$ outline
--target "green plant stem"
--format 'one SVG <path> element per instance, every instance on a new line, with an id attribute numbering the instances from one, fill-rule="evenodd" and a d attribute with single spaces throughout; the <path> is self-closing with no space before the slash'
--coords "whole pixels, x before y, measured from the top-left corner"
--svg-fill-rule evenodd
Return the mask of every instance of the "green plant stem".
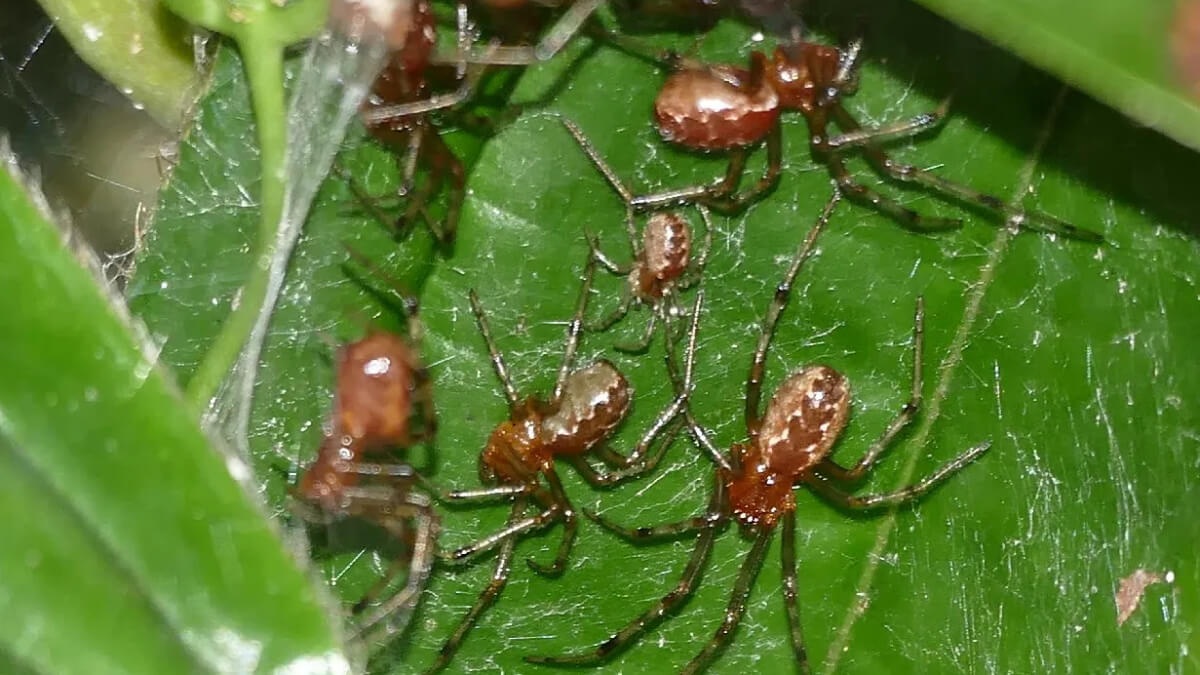
<path id="1" fill-rule="evenodd" d="M 237 358 L 249 336 L 264 301 L 277 232 L 283 209 L 285 183 L 286 113 L 284 95 L 283 48 L 273 42 L 250 39 L 237 41 L 243 55 L 253 103 L 261 153 L 262 178 L 260 202 L 260 220 L 253 264 L 248 278 L 241 290 L 240 297 L 187 386 L 186 398 L 194 406 L 201 409 L 206 407 Z"/>

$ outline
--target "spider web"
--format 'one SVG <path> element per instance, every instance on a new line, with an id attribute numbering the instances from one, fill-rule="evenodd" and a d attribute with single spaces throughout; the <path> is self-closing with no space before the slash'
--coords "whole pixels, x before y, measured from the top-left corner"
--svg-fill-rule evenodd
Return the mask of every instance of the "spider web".
<path id="1" fill-rule="evenodd" d="M 801 609 L 815 669 L 848 672 L 1056 672 L 1068 670 L 1187 672 L 1195 668 L 1200 572 L 1193 550 L 1200 521 L 1195 498 L 1200 420 L 1189 402 L 1200 390 L 1188 343 L 1199 333 L 1195 197 L 1185 185 L 1198 168 L 1196 158 L 907 4 L 814 6 L 814 26 L 833 31 L 866 17 L 874 28 L 854 112 L 869 123 L 906 118 L 956 94 L 953 119 L 938 135 L 893 148 L 900 158 L 1107 233 L 1106 247 L 998 231 L 993 220 L 969 211 L 963 231 L 915 237 L 859 205 L 840 208 L 784 315 L 768 360 L 768 388 L 801 363 L 825 362 L 846 373 L 855 387 L 855 416 L 836 454 L 850 462 L 886 424 L 906 396 L 912 302 L 923 294 L 927 304 L 926 410 L 865 489 L 882 490 L 922 474 L 980 439 L 993 440 L 990 453 L 912 510 L 876 517 L 851 517 L 802 494 L 798 545 Z M 305 461 L 318 444 L 332 380 L 324 337 L 344 339 L 359 329 L 346 313 L 386 316 L 345 276 L 338 242 L 348 237 L 402 275 L 424 278 L 422 305 L 441 421 L 435 478 L 446 486 L 475 486 L 475 456 L 505 408 L 465 302 L 468 287 L 478 289 L 520 390 L 546 392 L 561 357 L 562 321 L 570 314 L 588 226 L 613 253 L 623 250 L 620 205 L 552 117 L 527 116 L 476 151 L 457 145 L 473 166 L 457 249 L 430 272 L 418 237 L 396 246 L 368 219 L 348 219 L 345 187 L 328 183 L 319 196 L 267 345 L 249 442 L 261 469 L 278 455 Z M 235 292 L 245 257 L 233 234 L 253 220 L 253 163 L 245 132 L 225 122 L 242 114 L 237 63 L 226 61 L 182 154 L 131 291 L 135 309 L 167 343 L 163 359 L 186 374 Z M 690 542 L 635 548 L 584 525 L 571 567 L 561 580 L 537 579 L 520 558 L 550 555 L 557 533 L 521 544 L 509 587 L 468 638 L 454 666 L 458 671 L 525 671 L 523 653 L 555 653 L 597 643 L 673 586 Z M 829 192 L 827 175 L 808 157 L 803 123 L 785 123 L 785 175 L 774 194 L 739 217 L 718 219 L 698 361 L 696 413 L 722 444 L 742 439 L 741 398 L 759 319 L 789 256 Z M 645 116 L 661 74 L 618 53 L 576 51 L 528 73 L 516 96 L 534 98 L 566 72 L 572 84 L 553 106 L 580 124 L 624 179 L 639 191 L 692 184 L 721 174 L 722 162 L 671 150 L 657 139 Z M 697 593 L 681 611 L 604 670 L 677 669 L 715 629 L 747 545 L 732 529 L 722 535 Z M 711 469 L 693 448 L 680 442 L 656 475 L 610 492 L 594 492 L 564 470 L 572 499 L 629 524 L 651 524 L 696 514 L 705 504 Z M 491 566 L 488 558 L 462 571 L 438 573 L 406 639 L 385 647 L 371 660 L 374 672 L 408 672 L 425 666 L 486 582 Z M 739 632 L 712 672 L 790 668 L 776 555 L 772 547 Z M 614 359 L 638 389 L 637 408 L 616 442 L 624 449 L 670 395 L 658 346 L 644 357 L 615 356 L 604 336 L 585 339 L 580 362 L 601 355 Z M 351 555 L 327 563 L 325 576 L 348 602 L 387 565 L 377 554 Z M 444 510 L 444 542 L 453 547 L 498 527 L 507 509 Z M 1140 568 L 1175 580 L 1146 588 L 1141 611 L 1118 628 L 1114 597 L 1121 580 Z M 395 185 L 392 159 L 369 145 L 353 149 L 355 173 L 377 193 Z M 757 38 L 742 27 L 725 23 L 704 41 L 702 57 L 738 61 Z M 855 175 L 919 210 L 961 216 L 962 209 L 878 180 L 857 163 Z M 616 299 L 618 280 L 601 279 L 594 304 L 607 309 Z M 282 505 L 280 484 L 263 469 L 264 492 Z M 199 274 L 183 251 L 222 263 Z M 913 34 L 946 47 L 935 55 L 906 37 Z M 619 329 L 636 333 L 640 314 Z"/>

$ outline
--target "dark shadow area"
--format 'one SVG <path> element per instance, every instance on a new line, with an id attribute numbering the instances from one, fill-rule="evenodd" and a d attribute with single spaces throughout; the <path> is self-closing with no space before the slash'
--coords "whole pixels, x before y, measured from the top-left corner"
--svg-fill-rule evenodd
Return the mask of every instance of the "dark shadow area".
<path id="1" fill-rule="evenodd" d="M 160 146 L 168 139 L 165 131 L 79 58 L 34 0 L 9 0 L 4 3 L 4 20 L 0 25 L 0 129 L 9 138 L 25 169 L 41 173 L 44 189 L 53 206 L 65 205 L 79 231 L 102 256 L 126 251 L 132 247 L 139 205 L 152 206 L 159 180 L 156 161 Z"/>

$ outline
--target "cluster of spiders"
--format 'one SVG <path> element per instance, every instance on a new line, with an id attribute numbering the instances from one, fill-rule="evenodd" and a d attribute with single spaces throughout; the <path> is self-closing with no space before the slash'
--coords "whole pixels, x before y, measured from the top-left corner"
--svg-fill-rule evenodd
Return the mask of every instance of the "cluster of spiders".
<path id="1" fill-rule="evenodd" d="M 676 438 L 688 436 L 712 468 L 712 493 L 705 513 L 678 523 L 629 529 L 585 510 L 584 515 L 620 537 L 635 541 L 695 535 L 695 545 L 681 579 L 658 601 L 593 649 L 567 655 L 526 657 L 530 664 L 580 666 L 606 661 L 653 628 L 694 591 L 716 539 L 731 523 L 753 542 L 733 585 L 724 619 L 683 672 L 702 671 L 732 638 L 776 528 L 782 524 L 783 595 L 797 667 L 807 673 L 808 663 L 796 598 L 794 489 L 804 486 L 839 508 L 852 511 L 888 508 L 914 501 L 981 456 L 990 446 L 982 441 L 907 488 L 866 496 L 852 492 L 919 412 L 922 396 L 924 302 L 917 297 L 913 323 L 911 397 L 855 464 L 846 468 L 830 457 L 849 419 L 851 395 L 847 377 L 827 365 L 809 365 L 791 371 L 762 406 L 765 364 L 779 318 L 790 302 L 791 290 L 831 215 L 844 197 L 878 210 L 909 229 L 934 230 L 956 227 L 961 221 L 921 215 L 856 180 L 844 166 L 847 153 L 860 153 L 884 175 L 992 211 L 1008 224 L 1096 242 L 1100 236 L 1044 213 L 1020 209 L 916 167 L 894 162 L 880 147 L 882 141 L 928 129 L 943 119 L 944 109 L 897 124 L 863 129 L 841 103 L 855 88 L 860 43 L 841 49 L 806 41 L 795 31 L 769 56 L 753 51 L 748 67 L 697 62 L 672 53 L 654 53 L 629 38 L 603 31 L 588 21 L 599 0 L 575 0 L 535 45 L 476 43 L 476 35 L 462 29 L 458 46 L 442 55 L 436 48 L 433 10 L 426 0 L 413 1 L 402 41 L 363 108 L 363 121 L 374 136 L 397 151 L 408 204 L 399 224 L 422 217 L 442 242 L 452 242 L 466 174 L 432 124 L 431 112 L 467 100 L 485 68 L 526 64 L 550 57 L 583 29 L 662 64 L 669 73 L 654 104 L 653 119 L 664 140 L 700 151 L 730 154 L 726 176 L 711 184 L 637 196 L 624 184 L 574 121 L 559 119 L 620 198 L 633 257 L 629 263 L 614 261 L 590 232 L 575 311 L 569 319 L 557 378 L 549 395 L 519 394 L 495 340 L 482 301 L 473 289 L 467 298 L 509 410 L 486 437 L 479 458 L 481 486 L 449 489 L 436 484 L 405 458 L 407 449 L 433 439 L 437 429 L 430 376 L 421 362 L 416 301 L 401 293 L 409 328 L 407 337 L 377 330 L 339 350 L 332 419 L 317 455 L 291 492 L 305 519 L 325 522 L 356 517 L 372 522 L 404 544 L 395 564 L 354 607 L 355 635 L 370 643 L 405 630 L 434 569 L 495 554 L 491 581 L 447 638 L 429 673 L 447 667 L 481 615 L 498 599 L 512 571 L 516 543 L 525 535 L 562 525 L 561 539 L 552 561 L 526 560 L 534 573 L 555 577 L 566 571 L 581 519 L 556 470 L 560 459 L 571 465 L 588 484 L 602 489 L 651 474 Z M 702 286 L 713 230 L 711 211 L 734 212 L 761 198 L 779 181 L 782 152 L 779 117 L 783 110 L 798 110 L 807 120 L 814 157 L 825 164 L 832 182 L 830 197 L 768 300 L 745 383 L 745 438 L 722 449 L 692 412 L 693 370 L 706 292 Z M 637 305 L 651 310 L 638 342 L 613 345 L 632 354 L 644 352 L 661 327 L 667 354 L 664 374 L 675 394 L 626 453 L 609 444 L 628 416 L 636 394 L 623 373 L 608 359 L 576 364 L 576 352 L 584 335 L 604 335 Z M 511 505 L 505 525 L 473 543 L 444 549 L 435 504 L 499 503 Z M 624 292 L 611 313 L 597 317 L 588 310 L 597 267 L 627 280 Z M 738 192 L 748 153 L 762 143 L 768 148 L 766 172 L 750 188 Z M 452 93 L 430 95 L 427 75 L 457 63 L 461 82 Z M 425 211 L 429 198 L 448 177 L 451 203 L 440 220 Z M 523 2 L 487 0 L 480 11 L 499 13 L 529 9 Z M 687 11 L 682 2 L 624 8 L 630 12 Z M 705 227 L 698 238 L 681 205 L 693 205 Z M 412 190 L 418 166 L 429 169 L 426 186 Z M 652 212 L 639 229 L 637 212 Z M 460 5 L 459 27 L 468 26 Z"/>

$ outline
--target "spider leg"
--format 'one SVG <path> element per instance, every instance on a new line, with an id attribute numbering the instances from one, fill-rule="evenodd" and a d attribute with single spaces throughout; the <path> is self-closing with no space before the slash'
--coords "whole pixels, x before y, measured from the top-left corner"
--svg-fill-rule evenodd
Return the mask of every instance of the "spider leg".
<path id="1" fill-rule="evenodd" d="M 487 346 L 494 368 L 501 382 L 511 412 L 516 411 L 520 405 L 519 397 L 513 385 L 503 358 L 503 354 L 498 349 L 493 338 L 488 321 L 474 289 L 470 289 L 469 296 L 472 311 L 477 321 L 478 326 Z"/>
<path id="2" fill-rule="evenodd" d="M 400 238 L 407 234 L 407 228 L 404 223 L 399 223 L 385 213 L 378 203 L 379 199 L 375 196 L 369 194 L 349 173 L 339 162 L 335 161 L 331 167 L 331 171 L 343 179 L 354 198 L 368 213 L 371 217 L 384 227 L 393 232 L 395 237 Z"/>
<path id="3" fill-rule="evenodd" d="M 745 171 L 747 153 L 744 148 L 731 151 L 725 176 L 716 183 L 674 189 L 647 195 L 634 196 L 630 201 L 630 205 L 636 209 L 656 208 L 667 205 L 688 203 L 697 201 L 717 210 L 724 212 L 737 209 L 728 209 L 729 195 L 734 192 Z"/>
<path id="4" fill-rule="evenodd" d="M 699 516 L 651 527 L 640 527 L 630 528 L 619 525 L 609 520 L 602 515 L 588 509 L 582 510 L 587 517 L 611 532 L 634 543 L 642 543 L 652 540 L 669 537 L 673 538 L 681 535 L 706 529 L 716 529 L 722 527 L 728 520 L 728 506 L 726 502 L 726 489 L 723 481 L 718 475 L 714 480 L 714 487 L 704 514 Z"/>
<path id="5" fill-rule="evenodd" d="M 918 184 L 939 194 L 964 203 L 977 205 L 1001 216 L 1006 221 L 1022 227 L 1098 243 L 1103 242 L 1103 235 L 1077 226 L 1040 211 L 1011 206 L 1001 199 L 947 179 L 912 165 L 897 163 L 882 150 L 870 143 L 863 148 L 867 159 L 880 171 L 898 181 Z M 854 131 L 860 128 L 859 124 L 839 103 L 831 107 L 838 123 L 843 128 Z"/>
<path id="6" fill-rule="evenodd" d="M 557 576 L 562 574 L 576 537 L 578 524 L 577 516 L 564 490 L 560 480 L 552 466 L 548 466 L 542 470 L 550 486 L 552 502 L 557 508 L 564 525 L 564 533 L 554 559 L 549 566 L 543 565 L 530 558 L 525 559 L 528 565 L 534 572 L 544 576 Z"/>
<path id="7" fill-rule="evenodd" d="M 623 183 L 585 134 L 572 120 L 562 116 L 557 116 L 560 122 L 576 141 L 582 150 L 626 204 L 630 204 L 634 198 L 631 192 Z M 631 238 L 636 240 L 636 237 L 631 234 Z"/>
<path id="8" fill-rule="evenodd" d="M 645 456 L 640 460 L 630 464 L 628 458 L 620 457 L 621 462 L 615 470 L 602 472 L 595 470 L 583 457 L 572 457 L 570 461 L 583 478 L 592 486 L 602 488 L 611 486 L 632 478 L 638 477 L 655 469 L 677 436 L 682 426 L 682 420 L 678 420 L 668 427 L 656 451 L 645 455 L 645 450 L 640 448 L 635 453 L 641 451 Z"/>
<path id="9" fill-rule="evenodd" d="M 432 441 L 436 436 L 438 423 L 434 403 L 432 380 L 427 369 L 423 366 L 413 367 L 414 379 L 414 394 L 413 399 L 421 413 L 421 433 L 412 437 L 412 442 Z"/>
<path id="10" fill-rule="evenodd" d="M 414 131 L 408 133 L 408 143 L 401 170 L 401 182 L 396 193 L 401 197 L 409 195 L 414 188 L 422 149 L 426 137 L 425 134 Z"/>
<path id="11" fill-rule="evenodd" d="M 785 512 L 783 519 L 783 539 L 781 548 L 782 588 L 791 641 L 798 668 L 803 675 L 810 673 L 797 600 L 797 580 L 795 554 L 795 545 L 796 527 L 794 510 Z"/>
<path id="12" fill-rule="evenodd" d="M 501 547 L 490 582 L 441 648 L 436 661 L 424 672 L 428 674 L 438 672 L 447 665 L 459 648 L 466 635 L 475 624 L 481 614 L 494 603 L 506 584 L 510 571 L 516 540 L 508 539 Z M 509 517 L 509 524 L 513 525 L 528 504 L 524 498 L 517 498 Z"/>
<path id="13" fill-rule="evenodd" d="M 572 370 L 574 359 L 583 325 L 583 318 L 586 308 L 593 280 L 596 261 L 590 250 L 584 268 L 584 278 L 580 290 L 574 314 L 568 324 L 563 359 L 558 374 L 551 401 L 551 406 L 557 406 L 561 398 L 565 383 Z"/>
<path id="14" fill-rule="evenodd" d="M 426 179 L 419 187 L 415 187 L 408 199 L 408 205 L 394 228 L 398 234 L 408 232 L 417 216 L 421 216 L 427 226 L 439 242 L 445 243 L 446 234 L 441 224 L 431 217 L 426 210 L 432 198 L 440 189 L 445 180 L 446 168 L 439 153 L 453 155 L 434 129 L 426 123 L 413 133 L 427 137 L 422 145 L 425 151 L 422 156 L 429 169 Z"/>
<path id="15" fill-rule="evenodd" d="M 593 650 L 589 652 L 559 656 L 525 656 L 525 662 L 548 665 L 593 665 L 603 662 L 626 647 L 656 625 L 666 615 L 689 598 L 694 589 L 709 558 L 716 533 L 715 528 L 707 527 L 700 530 L 695 545 L 682 574 L 675 587 L 648 610 L 615 633 Z"/>
<path id="16" fill-rule="evenodd" d="M 611 532 L 630 541 L 636 542 L 667 537 L 672 537 L 696 531 L 715 527 L 726 520 L 726 516 L 722 513 L 709 513 L 675 522 L 649 527 L 627 527 L 619 525 L 599 514 L 586 509 L 582 509 L 587 517 Z"/>
<path id="17" fill-rule="evenodd" d="M 603 332 L 609 329 L 627 315 L 630 309 L 637 300 L 626 286 L 619 305 L 603 318 L 598 321 L 586 321 L 583 328 L 589 332 Z M 585 232 L 593 260 L 597 262 L 613 275 L 626 276 L 632 272 L 632 265 L 624 266 L 618 265 L 606 256 L 599 248 L 599 242 L 592 233 Z"/>
<path id="18" fill-rule="evenodd" d="M 839 481 L 852 483 L 861 480 L 877 461 L 879 457 L 892 443 L 895 438 L 912 420 L 919 410 L 922 402 L 922 378 L 924 319 L 924 297 L 918 296 L 914 316 L 913 339 L 913 365 L 912 382 L 910 398 L 882 434 L 852 468 L 846 469 L 827 457 L 819 464 L 820 472 Z"/>
<path id="19" fill-rule="evenodd" d="M 495 46 L 473 49 L 464 54 L 449 54 L 437 57 L 452 63 L 460 62 L 518 66 L 529 65 L 548 60 L 555 56 L 579 30 L 604 0 L 576 0 L 558 19 L 536 46 Z"/>
<path id="20" fill-rule="evenodd" d="M 688 341 L 685 351 L 685 368 L 683 382 L 675 386 L 677 396 L 659 415 L 643 435 L 633 452 L 622 461 L 622 466 L 634 473 L 621 476 L 636 475 L 649 470 L 658 462 L 659 457 L 648 463 L 645 456 L 654 440 L 664 428 L 682 412 L 687 409 L 688 400 L 694 387 L 693 377 L 695 348 L 698 330 L 699 319 L 702 312 L 705 295 L 703 289 L 697 293 L 692 310 Z M 673 369 L 673 347 L 669 347 L 667 356 L 668 368 Z M 672 438 L 665 442 L 658 455 L 663 453 L 673 439 L 673 433 Z"/>
<path id="21" fill-rule="evenodd" d="M 353 608 L 354 613 L 361 612 L 386 585 L 389 580 L 402 567 L 407 566 L 409 571 L 404 587 L 361 621 L 356 632 L 358 637 L 364 638 L 368 632 L 386 620 L 386 631 L 393 633 L 401 632 L 406 628 L 432 570 L 435 555 L 438 526 L 437 517 L 425 495 L 408 494 L 406 498 L 406 503 L 396 509 L 394 516 L 403 518 L 406 511 L 418 526 L 409 560 L 406 565 L 398 560 L 389 571 Z"/>
<path id="22" fill-rule="evenodd" d="M 689 393 L 689 400 L 683 409 L 684 419 L 695 442 L 708 453 L 713 462 L 721 469 L 729 472 L 732 468 L 724 454 L 715 445 L 705 430 L 697 422 L 691 410 Z M 667 352 L 666 363 L 669 377 L 672 381 L 677 393 L 688 390 L 691 379 L 691 370 L 694 363 L 695 343 L 695 331 L 693 327 L 689 339 L 684 380 L 680 381 L 674 355 L 674 344 L 671 340 L 667 340 Z"/>
<path id="23" fill-rule="evenodd" d="M 627 527 L 617 524 L 601 515 L 588 509 L 583 509 L 584 514 L 590 519 L 611 532 L 632 542 L 640 542 L 669 537 L 675 537 L 697 531 L 716 528 L 724 524 L 728 518 L 722 509 L 714 509 L 710 503 L 709 510 L 703 515 L 656 526 L 644 527 Z"/>
<path id="24" fill-rule="evenodd" d="M 397 119 L 457 105 L 469 98 L 478 85 L 487 66 L 473 64 L 467 68 L 464 78 L 458 87 L 452 92 L 432 96 L 424 100 L 404 103 L 372 106 L 364 106 L 361 116 L 364 125 L 370 127 L 381 125 Z"/>
<path id="25" fill-rule="evenodd" d="M 701 446 L 709 456 L 712 461 L 720 468 L 726 470 L 732 470 L 728 460 L 724 454 L 713 442 L 704 428 L 700 426 L 694 417 L 690 407 L 685 408 L 684 416 L 690 432 L 695 442 Z"/>
<path id="26" fill-rule="evenodd" d="M 422 474 L 406 464 L 388 464 L 364 462 L 359 462 L 351 465 L 345 472 L 365 475 L 415 479 L 423 488 L 431 493 L 440 501 L 452 503 L 490 500 L 515 496 L 528 492 L 527 486 L 522 485 L 502 485 L 470 490 L 446 490 L 434 484 Z"/>
<path id="27" fill-rule="evenodd" d="M 802 480 L 825 498 L 844 508 L 854 510 L 868 510 L 887 506 L 900 505 L 917 499 L 977 458 L 990 448 L 990 441 L 985 441 L 963 453 L 945 464 L 933 473 L 914 484 L 889 493 L 857 496 L 845 492 L 828 478 L 820 473 L 820 466 L 814 471 L 802 476 Z"/>
<path id="28" fill-rule="evenodd" d="M 613 348 L 619 351 L 627 353 L 638 354 L 645 352 L 649 347 L 653 339 L 655 328 L 657 327 L 658 317 L 657 312 L 651 312 L 647 320 L 641 336 L 636 342 L 619 342 L 614 344 Z"/>
<path id="29" fill-rule="evenodd" d="M 752 188 L 735 194 L 726 193 L 722 194 L 719 190 L 702 198 L 701 202 L 722 213 L 734 213 L 740 211 L 748 204 L 758 199 L 776 186 L 782 167 L 781 131 L 777 120 L 766 138 L 767 158 L 767 166 L 763 174 Z M 733 157 L 745 156 L 740 152 Z"/>
<path id="30" fill-rule="evenodd" d="M 589 232 L 585 232 L 585 236 L 594 257 L 599 264 L 612 274 L 619 276 L 626 276 L 631 273 L 633 269 L 633 265 L 619 265 L 606 256 L 600 248 L 599 239 Z"/>
<path id="31" fill-rule="evenodd" d="M 894 220 L 907 229 L 919 232 L 933 232 L 960 228 L 962 224 L 962 219 L 925 216 L 874 190 L 856 181 L 850 174 L 841 156 L 835 153 L 826 153 L 825 158 L 831 174 L 841 190 L 850 198 L 867 204 Z"/>
<path id="32" fill-rule="evenodd" d="M 515 484 L 506 484 L 470 490 L 447 490 L 438 486 L 408 464 L 393 464 L 366 462 L 356 462 L 348 466 L 340 472 L 360 475 L 414 480 L 440 501 L 452 503 L 478 501 L 519 495 L 529 492 L 525 485 Z"/>
<path id="33" fill-rule="evenodd" d="M 634 303 L 636 299 L 633 295 L 627 292 L 622 297 L 620 304 L 597 322 L 589 322 L 584 326 L 588 332 L 596 333 L 606 331 L 626 316 Z"/>
<path id="34" fill-rule="evenodd" d="M 840 51 L 838 70 L 834 77 L 832 90 L 838 95 L 849 92 L 857 87 L 857 75 L 859 62 L 864 41 L 859 37 L 852 40 L 844 47 Z M 828 103 L 827 99 L 823 103 Z"/>
<path id="35" fill-rule="evenodd" d="M 430 165 L 430 188 L 427 193 L 425 201 L 414 199 L 405 214 L 405 222 L 421 211 L 430 230 L 441 245 L 449 245 L 454 241 L 465 193 L 465 169 L 461 161 L 440 136 L 432 127 L 427 127 L 429 137 L 427 161 Z M 447 204 L 445 218 L 440 222 L 432 219 L 423 211 L 429 195 L 434 194 L 448 178 L 451 185 L 447 192 Z"/>
<path id="36" fill-rule="evenodd" d="M 767 353 L 780 316 L 788 302 L 794 280 L 811 254 L 817 238 L 826 225 L 841 196 L 840 192 L 835 188 L 831 196 L 801 245 L 797 250 L 783 279 L 778 285 L 763 321 L 746 386 L 744 415 L 746 426 L 751 439 L 757 438 L 760 422 L 759 407 Z"/>
<path id="37" fill-rule="evenodd" d="M 589 35 L 604 42 L 613 47 L 630 55 L 641 59 L 669 72 L 677 70 L 683 67 L 701 67 L 703 64 L 691 59 L 685 58 L 673 50 L 661 50 L 642 39 L 624 34 L 611 31 L 593 22 L 588 28 Z"/>
<path id="38" fill-rule="evenodd" d="M 438 556 L 446 562 L 459 563 L 491 549 L 510 540 L 515 540 L 519 535 L 545 526 L 563 517 L 560 506 L 554 505 L 533 516 L 510 522 L 503 528 L 471 544 L 466 545 L 450 552 L 438 552 Z"/>
<path id="39" fill-rule="evenodd" d="M 773 534 L 773 527 L 764 527 L 757 533 L 752 547 L 741 567 L 726 609 L 724 619 L 714 636 L 698 654 L 681 671 L 681 675 L 693 675 L 705 669 L 719 650 L 727 643 L 740 622 L 751 587 L 762 566 L 763 559 Z"/>
<path id="40" fill-rule="evenodd" d="M 939 125 L 945 121 L 951 98 L 947 96 L 934 111 L 919 114 L 911 119 L 875 127 L 863 127 L 840 134 L 834 135 L 826 139 L 826 144 L 831 150 L 842 151 L 867 145 L 874 145 L 898 138 L 914 136 Z"/>

